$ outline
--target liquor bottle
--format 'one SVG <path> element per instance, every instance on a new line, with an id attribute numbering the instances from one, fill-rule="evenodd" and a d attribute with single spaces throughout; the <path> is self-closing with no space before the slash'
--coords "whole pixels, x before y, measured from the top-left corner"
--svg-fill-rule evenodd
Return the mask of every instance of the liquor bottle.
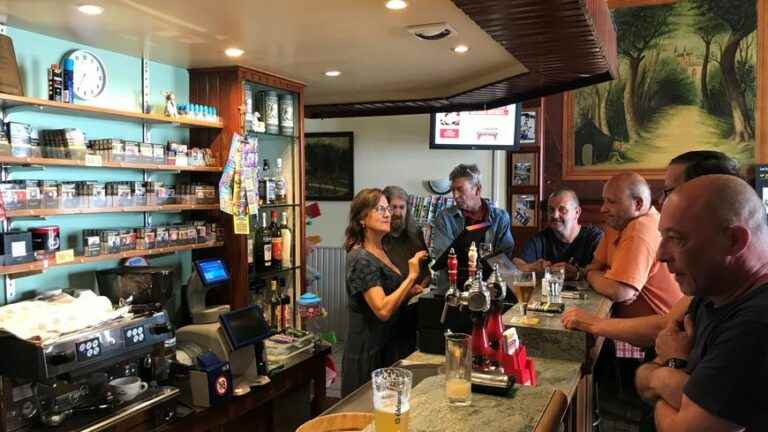
<path id="1" fill-rule="evenodd" d="M 271 327 L 275 328 L 279 332 L 281 329 L 278 316 L 279 310 L 282 304 L 282 300 L 278 292 L 277 282 L 276 278 L 271 281 L 271 294 L 270 305 L 271 313 L 270 315 Z"/>
<path id="2" fill-rule="evenodd" d="M 264 247 L 265 245 L 263 237 L 263 228 L 259 224 L 259 216 L 255 216 L 254 229 L 253 259 L 254 265 L 253 269 L 257 272 L 263 272 L 265 269 L 265 251 Z M 271 243 L 270 246 L 271 249 Z"/>
<path id="3" fill-rule="evenodd" d="M 269 270 L 273 268 L 272 265 L 272 257 L 273 253 L 272 248 L 273 245 L 272 240 L 272 233 L 267 224 L 267 220 L 266 213 L 262 213 L 262 220 L 261 235 L 263 247 L 263 265 L 265 270 Z"/>
<path id="4" fill-rule="evenodd" d="M 288 216 L 286 212 L 282 212 L 282 220 L 280 226 L 282 241 L 282 246 L 281 250 L 282 256 L 282 268 L 290 268 L 292 264 L 291 260 L 292 256 L 292 231 L 288 224 Z"/>
<path id="5" fill-rule="evenodd" d="M 283 175 L 282 170 L 282 159 L 277 157 L 276 162 L 276 167 L 274 179 L 275 191 L 275 204 L 287 204 L 287 188 L 286 181 Z"/>
<path id="6" fill-rule="evenodd" d="M 275 184 L 274 180 L 271 176 L 271 171 L 268 159 L 264 159 L 262 168 L 259 179 L 259 201 L 260 205 L 267 205 L 275 203 Z"/>
<path id="7" fill-rule="evenodd" d="M 273 210 L 271 212 L 271 223 L 269 227 L 270 231 L 272 248 L 272 269 L 278 269 L 282 268 L 282 232 L 277 217 L 277 211 Z"/>

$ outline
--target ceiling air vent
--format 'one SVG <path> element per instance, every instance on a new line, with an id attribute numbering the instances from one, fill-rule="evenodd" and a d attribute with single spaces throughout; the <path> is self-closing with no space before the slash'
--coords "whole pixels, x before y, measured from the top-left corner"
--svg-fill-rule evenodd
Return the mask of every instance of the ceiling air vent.
<path id="1" fill-rule="evenodd" d="M 415 36 L 417 38 L 421 40 L 434 41 L 443 39 L 456 34 L 456 30 L 449 24 L 444 22 L 439 23 L 425 24 L 420 25 L 410 26 L 407 27 L 408 32 Z"/>

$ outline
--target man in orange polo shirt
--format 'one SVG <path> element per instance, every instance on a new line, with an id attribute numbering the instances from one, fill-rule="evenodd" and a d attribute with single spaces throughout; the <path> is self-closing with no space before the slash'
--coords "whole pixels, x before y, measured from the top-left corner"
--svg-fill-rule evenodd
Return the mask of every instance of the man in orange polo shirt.
<path id="1" fill-rule="evenodd" d="M 683 295 L 678 285 L 664 263 L 658 261 L 655 256 L 661 240 L 658 228 L 660 216 L 656 209 L 651 206 L 651 192 L 646 180 L 636 173 L 624 173 L 612 177 L 604 186 L 602 212 L 609 226 L 595 252 L 593 261 L 585 270 L 587 279 L 594 290 L 616 302 L 614 316 L 625 318 L 665 314 Z"/>

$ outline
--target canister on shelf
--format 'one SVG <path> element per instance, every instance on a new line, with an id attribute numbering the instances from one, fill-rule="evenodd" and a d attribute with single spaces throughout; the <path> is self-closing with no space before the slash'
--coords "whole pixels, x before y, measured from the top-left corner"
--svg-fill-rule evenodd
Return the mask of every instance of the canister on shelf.
<path id="1" fill-rule="evenodd" d="M 84 256 L 98 256 L 101 252 L 101 242 L 99 232 L 98 230 L 91 229 L 87 229 L 82 231 L 82 244 L 83 252 Z"/>
<path id="2" fill-rule="evenodd" d="M 157 226 L 155 229 L 155 233 L 156 247 L 160 248 L 169 246 L 169 234 L 168 227 L 164 226 Z"/>
<path id="3" fill-rule="evenodd" d="M 280 134 L 290 136 L 294 136 L 294 115 L 293 96 L 290 94 L 281 94 L 279 97 L 279 118 Z"/>
<path id="4" fill-rule="evenodd" d="M 53 254 L 60 249 L 60 232 L 59 227 L 55 225 L 48 226 L 34 227 L 30 229 L 32 240 L 32 249 L 34 250 L 36 258 L 41 259 L 49 255 Z"/>
<path id="5" fill-rule="evenodd" d="M 41 208 L 59 208 L 58 189 L 58 185 L 57 181 L 43 180 L 39 180 L 38 185 L 41 195 Z"/>
<path id="6" fill-rule="evenodd" d="M 272 134 L 280 134 L 279 118 L 278 97 L 277 92 L 273 91 L 262 91 L 258 93 L 260 99 L 257 105 L 262 108 L 264 113 L 262 117 L 266 125 L 266 132 Z"/>

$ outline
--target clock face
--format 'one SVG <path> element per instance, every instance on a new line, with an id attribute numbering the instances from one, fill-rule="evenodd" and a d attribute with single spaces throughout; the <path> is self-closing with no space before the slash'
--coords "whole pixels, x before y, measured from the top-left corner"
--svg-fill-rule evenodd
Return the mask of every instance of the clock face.
<path id="1" fill-rule="evenodd" d="M 80 98 L 86 100 L 95 98 L 101 94 L 105 87 L 107 79 L 105 66 L 98 57 L 90 51 L 82 50 L 75 50 L 66 56 L 74 60 L 74 73 L 73 77 L 74 91 L 75 95 Z"/>

